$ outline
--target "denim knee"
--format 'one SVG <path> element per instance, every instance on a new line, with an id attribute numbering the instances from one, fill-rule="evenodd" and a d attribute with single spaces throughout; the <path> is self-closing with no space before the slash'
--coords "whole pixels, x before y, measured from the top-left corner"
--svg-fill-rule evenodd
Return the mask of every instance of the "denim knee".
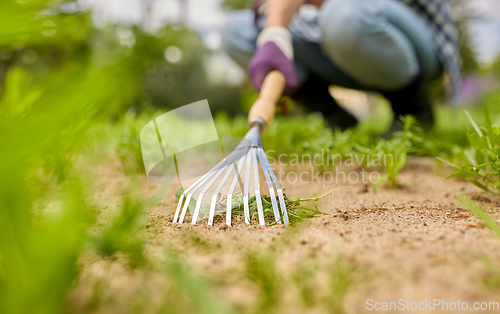
<path id="1" fill-rule="evenodd" d="M 344 71 L 362 84 L 372 88 L 387 90 L 393 90 L 403 87 L 418 75 L 419 69 L 418 60 L 410 40 L 401 32 L 387 21 L 382 14 L 383 2 L 388 0 L 330 0 L 320 11 L 319 22 L 323 35 L 322 49 L 327 56 Z"/>
<path id="2" fill-rule="evenodd" d="M 222 29 L 221 34 L 221 45 L 224 51 L 235 61 L 244 68 L 246 68 L 250 60 L 256 49 L 256 41 L 258 32 L 254 25 L 254 13 L 250 10 L 238 10 L 230 13 L 225 24 Z"/>

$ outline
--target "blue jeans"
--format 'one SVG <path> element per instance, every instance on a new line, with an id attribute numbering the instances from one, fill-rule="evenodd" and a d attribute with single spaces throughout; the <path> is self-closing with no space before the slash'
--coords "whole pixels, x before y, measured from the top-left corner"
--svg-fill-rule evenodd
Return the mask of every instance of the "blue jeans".
<path id="1" fill-rule="evenodd" d="M 300 83 L 304 83 L 311 72 L 330 84 L 353 89 L 391 91 L 403 88 L 420 74 L 427 82 L 441 76 L 442 67 L 437 55 L 431 33 L 424 21 L 408 6 L 397 0 L 329 0 L 319 9 L 318 24 L 324 37 L 321 43 L 309 42 L 292 33 L 296 72 Z M 222 45 L 225 51 L 239 64 L 246 69 L 256 49 L 256 39 L 261 28 L 254 25 L 254 16 L 252 10 L 242 10 L 231 13 L 222 32 Z M 259 21 L 259 26 L 263 25 L 265 21 Z"/>

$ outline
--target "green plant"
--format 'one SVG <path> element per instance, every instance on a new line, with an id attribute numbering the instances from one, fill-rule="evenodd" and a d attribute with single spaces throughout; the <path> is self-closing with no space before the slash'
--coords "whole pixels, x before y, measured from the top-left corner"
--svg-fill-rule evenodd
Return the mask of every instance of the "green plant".
<path id="1" fill-rule="evenodd" d="M 326 213 L 319 211 L 319 210 L 316 204 L 319 200 L 332 193 L 332 190 L 318 197 L 312 198 L 303 198 L 305 199 L 295 198 L 289 199 L 285 196 L 284 200 L 290 223 L 297 223 L 307 218 L 311 218 L 322 214 L 326 215 Z M 270 196 L 262 195 L 261 200 L 266 225 L 274 225 L 277 223 L 274 217 L 274 213 Z M 244 205 L 242 193 L 238 192 L 233 195 L 232 200 L 232 213 L 240 216 L 244 216 Z M 216 205 L 216 210 L 218 213 L 213 219 L 220 222 L 225 221 L 226 217 L 225 211 L 227 203 L 226 199 L 222 198 Z M 257 211 L 257 200 L 255 196 L 249 198 L 249 216 L 252 218 Z M 195 207 L 196 203 L 195 199 L 191 197 L 189 208 L 191 210 Z M 210 205 L 201 205 L 201 210 L 206 212 L 210 209 Z M 179 198 L 183 191 L 183 187 L 176 191 L 175 197 Z M 307 207 L 301 203 L 310 202 L 315 208 Z M 283 222 L 283 216 L 279 216 L 279 221 Z M 279 207 L 279 200 L 276 196 L 276 201 Z M 253 219 L 251 219 L 250 223 L 254 223 Z"/>
<path id="2" fill-rule="evenodd" d="M 477 186 L 484 190 L 495 194 L 500 195 L 500 125 L 494 124 L 493 126 L 488 109 L 484 107 L 484 116 L 486 127 L 479 127 L 469 113 L 466 110 L 465 112 L 474 130 L 467 135 L 469 135 L 470 149 L 462 152 L 467 165 L 456 165 L 439 157 L 438 159 L 458 170 L 448 176 L 447 178 L 454 177 L 462 177 L 473 183 Z"/>
<path id="3" fill-rule="evenodd" d="M 97 251 L 101 253 L 105 256 L 111 256 L 118 252 L 128 254 L 131 265 L 135 267 L 143 265 L 146 262 L 143 253 L 144 241 L 141 236 L 140 230 L 144 229 L 146 222 L 147 208 L 153 204 L 161 197 L 165 190 L 164 188 L 158 190 L 154 196 L 149 199 L 145 199 L 137 193 L 137 182 L 132 179 L 132 184 L 123 194 L 123 204 L 116 206 L 120 208 L 118 215 L 111 220 L 110 226 L 101 231 L 99 236 L 90 237 L 89 241 Z"/>
<path id="4" fill-rule="evenodd" d="M 140 138 L 140 133 L 142 129 L 151 119 L 150 115 L 146 113 L 139 115 L 130 110 L 124 116 L 119 123 L 115 125 L 118 141 L 116 149 L 118 156 L 123 168 L 124 172 L 131 175 L 140 174 L 145 174 L 144 163 L 141 147 Z"/>
<path id="5" fill-rule="evenodd" d="M 318 271 L 318 267 L 316 259 L 312 258 L 308 258 L 307 260 L 301 262 L 297 267 L 291 274 L 293 281 L 298 290 L 304 304 L 308 307 L 312 307 L 317 302 L 318 298 L 315 287 L 317 284 L 316 278 Z"/>
<path id="6" fill-rule="evenodd" d="M 500 223 L 498 222 L 484 210 L 484 209 L 471 199 L 464 193 L 457 195 L 458 200 L 463 203 L 470 212 L 477 218 L 489 229 L 497 236 L 500 237 Z M 500 266 L 494 261 L 483 255 L 480 255 L 476 257 L 488 268 L 489 272 L 488 276 L 483 277 L 483 284 L 488 287 L 496 289 L 500 287 Z"/>
<path id="7" fill-rule="evenodd" d="M 249 253 L 245 255 L 245 273 L 247 278 L 258 286 L 259 290 L 259 312 L 268 311 L 274 307 L 278 306 L 279 298 L 281 294 L 281 285 L 282 279 L 279 274 L 278 270 L 276 266 L 275 257 L 269 253 L 257 253 Z"/>
<path id="8" fill-rule="evenodd" d="M 482 281 L 485 286 L 491 289 L 499 289 L 500 287 L 500 266 L 498 263 L 484 255 L 480 255 L 476 257 L 484 264 L 484 266 L 488 269 L 487 274 L 483 276 Z"/>
<path id="9" fill-rule="evenodd" d="M 330 304 L 329 310 L 333 313 L 345 313 L 344 302 L 345 297 L 347 293 L 352 287 L 355 282 L 355 276 L 356 266 L 351 262 L 347 261 L 344 257 L 340 256 L 335 261 L 329 274 L 329 283 L 330 287 L 329 292 L 327 296 L 327 303 Z"/>
<path id="10" fill-rule="evenodd" d="M 186 266 L 186 262 L 182 259 L 180 255 L 172 249 L 168 249 L 165 254 L 167 259 L 162 263 L 162 269 L 167 276 L 170 286 L 169 292 L 165 297 L 166 300 L 164 312 L 169 313 L 202 313 L 206 314 L 227 313 L 233 313 L 232 309 L 219 299 L 214 292 L 214 285 L 209 281 L 193 273 L 192 269 Z"/>
<path id="11" fill-rule="evenodd" d="M 467 208 L 472 214 L 482 221 L 484 225 L 492 231 L 498 236 L 500 237 L 500 224 L 493 218 L 482 208 L 464 194 L 463 193 L 457 196 L 457 197 Z"/>
<path id="12" fill-rule="evenodd" d="M 359 151 L 368 155 L 372 158 L 367 158 L 369 167 L 376 166 L 381 166 L 385 167 L 385 172 L 374 185 L 373 189 L 376 190 L 383 184 L 393 189 L 398 187 L 402 184 L 412 187 L 412 184 L 408 182 L 400 182 L 397 178 L 398 174 L 402 171 L 406 163 L 407 156 L 414 143 L 422 142 L 422 138 L 416 135 L 420 130 L 416 125 L 416 120 L 411 116 L 402 117 L 404 124 L 404 130 L 395 133 L 392 138 L 388 140 L 382 139 L 372 148 L 365 148 L 359 145 L 358 146 Z"/>
<path id="13" fill-rule="evenodd" d="M 291 223 L 296 223 L 301 221 L 306 218 L 311 218 L 324 213 L 317 209 L 316 202 L 328 194 L 325 194 L 316 198 L 308 198 L 304 199 L 296 198 L 291 199 L 285 198 L 285 204 L 287 211 L 290 224 Z M 264 216 L 267 225 L 272 225 L 276 224 L 270 196 L 261 196 L 261 200 L 263 208 Z M 243 215 L 244 210 L 242 194 L 238 194 L 233 196 L 233 203 L 237 205 L 233 209 L 233 213 Z M 256 197 L 254 196 L 249 199 L 249 214 L 251 218 L 257 210 L 257 204 Z M 312 202 L 314 208 L 308 207 L 300 204 L 304 202 Z M 225 218 L 225 214 L 221 212 L 220 216 L 223 221 Z M 283 222 L 283 216 L 280 216 L 279 221 Z M 279 204 L 279 200 L 276 196 L 276 203 Z"/>

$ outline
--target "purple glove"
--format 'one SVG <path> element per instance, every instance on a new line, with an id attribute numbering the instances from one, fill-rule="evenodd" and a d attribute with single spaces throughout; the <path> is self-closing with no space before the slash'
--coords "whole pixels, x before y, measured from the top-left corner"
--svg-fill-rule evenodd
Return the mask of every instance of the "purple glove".
<path id="1" fill-rule="evenodd" d="M 274 42 L 268 42 L 258 48 L 249 65 L 249 71 L 251 76 L 254 89 L 260 92 L 264 79 L 268 73 L 274 70 L 280 71 L 284 76 L 286 81 L 285 94 L 290 95 L 298 84 L 294 66 L 292 61 L 287 58 Z"/>

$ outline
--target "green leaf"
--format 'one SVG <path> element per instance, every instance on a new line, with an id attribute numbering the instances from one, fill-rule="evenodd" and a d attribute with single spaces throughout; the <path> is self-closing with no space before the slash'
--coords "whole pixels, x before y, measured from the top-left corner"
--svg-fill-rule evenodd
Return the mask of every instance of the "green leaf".
<path id="1" fill-rule="evenodd" d="M 478 187 L 484 190 L 492 193 L 494 194 L 496 194 L 492 191 L 486 186 L 475 180 L 470 180 L 470 182 L 471 182 Z"/>
<path id="2" fill-rule="evenodd" d="M 500 225 L 486 212 L 479 205 L 462 193 L 456 197 L 469 209 L 469 211 L 472 213 L 479 219 L 483 222 L 486 227 L 493 231 L 496 235 L 500 237 Z"/>
<path id="3" fill-rule="evenodd" d="M 410 182 L 406 181 L 401 183 L 411 188 L 414 188 L 414 185 Z"/>
<path id="4" fill-rule="evenodd" d="M 459 169 L 460 169 L 460 166 L 454 164 L 439 157 L 437 157 L 435 158 L 441 161 L 454 168 Z"/>
<path id="5" fill-rule="evenodd" d="M 188 206 L 188 210 L 191 214 L 193 212 L 196 206 L 196 199 L 193 197 L 191 197 L 190 202 Z M 183 186 L 176 191 L 175 196 L 178 200 L 184 191 L 184 190 Z M 184 206 L 186 199 L 187 198 L 184 198 L 182 203 L 181 208 Z M 202 209 L 204 209 L 203 204 L 201 208 Z"/>
<path id="6" fill-rule="evenodd" d="M 395 174 L 399 173 L 404 167 L 406 163 L 406 152 L 402 153 L 398 161 L 398 163 L 395 169 Z"/>
<path id="7" fill-rule="evenodd" d="M 460 169 L 457 171 L 449 175 L 447 178 L 456 177 L 461 177 L 466 175 L 472 172 L 473 172 L 472 167 L 460 166 Z"/>
<path id="8" fill-rule="evenodd" d="M 376 191 L 381 185 L 382 184 L 386 182 L 389 178 L 389 174 L 387 173 L 383 175 L 382 175 L 379 180 L 375 183 L 373 187 L 373 191 Z"/>
<path id="9" fill-rule="evenodd" d="M 485 106 L 484 111 L 484 113 L 488 138 L 490 142 L 489 141 L 489 146 L 491 149 L 493 144 L 497 143 L 495 134 L 493 130 L 491 119 L 488 109 Z"/>
<path id="10" fill-rule="evenodd" d="M 181 195 L 184 191 L 184 189 L 185 188 L 181 187 L 176 191 L 175 196 L 178 200 L 179 199 Z"/>
<path id="11" fill-rule="evenodd" d="M 465 111 L 464 111 L 468 118 L 470 122 L 474 128 L 478 135 L 483 136 L 483 134 L 480 129 L 479 127 L 475 122 L 470 114 L 466 109 Z"/>

